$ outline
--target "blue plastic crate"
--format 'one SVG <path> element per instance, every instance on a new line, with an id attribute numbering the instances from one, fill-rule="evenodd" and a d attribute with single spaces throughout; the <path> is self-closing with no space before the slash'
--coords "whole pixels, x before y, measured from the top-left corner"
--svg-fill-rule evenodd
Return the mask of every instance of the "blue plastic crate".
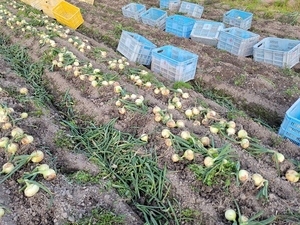
<path id="1" fill-rule="evenodd" d="M 287 138 L 297 145 L 299 145 L 300 147 L 300 97 L 287 111 L 284 119 L 282 123 L 278 134 L 285 138 Z"/>
<path id="2" fill-rule="evenodd" d="M 204 10 L 204 7 L 198 4 L 182 1 L 178 12 L 185 13 L 189 16 L 191 16 L 197 18 L 201 18 L 202 15 Z"/>
<path id="3" fill-rule="evenodd" d="M 166 11 L 155 8 L 151 8 L 149 9 L 141 15 L 141 18 L 143 23 L 151 26 L 156 27 L 162 30 L 166 29 L 165 28 L 166 23 L 167 13 Z"/>
<path id="4" fill-rule="evenodd" d="M 146 9 L 145 5 L 140 4 L 136 3 L 131 3 L 127 5 L 122 7 L 122 12 L 125 17 L 133 18 L 134 19 L 138 21 L 141 21 L 141 14 L 145 12 L 146 10 Z"/>
<path id="5" fill-rule="evenodd" d="M 166 32 L 172 33 L 177 36 L 180 37 L 182 37 L 189 38 L 193 28 L 196 21 L 196 20 L 191 18 L 180 15 L 174 15 L 166 18 Z"/>
<path id="6" fill-rule="evenodd" d="M 298 63 L 299 63 L 300 51 L 300 41 L 298 40 L 283 39 L 279 38 L 271 37 L 267 37 L 262 40 L 253 46 L 253 51 L 254 61 L 261 62 L 263 62 L 274 65 L 284 68 L 285 67 L 291 68 Z"/>
<path id="7" fill-rule="evenodd" d="M 220 31 L 217 47 L 219 49 L 227 51 L 231 53 L 232 54 L 239 56 L 249 56 L 253 54 L 253 46 L 259 41 L 260 35 L 235 27 L 230 27 L 232 28 L 227 28 Z"/>
<path id="8" fill-rule="evenodd" d="M 160 0 L 160 8 L 163 9 L 169 9 L 171 11 L 178 11 L 179 7 L 180 7 L 181 1 L 179 0 Z"/>
<path id="9" fill-rule="evenodd" d="M 235 9 L 232 9 L 224 14 L 223 17 L 223 21 L 226 25 L 231 26 L 237 27 L 242 29 L 246 30 L 250 29 L 252 21 L 253 15 L 252 13 L 239 10 Z"/>
<path id="10" fill-rule="evenodd" d="M 221 30 L 225 29 L 225 27 L 224 23 L 206 20 L 197 20 L 190 35 L 191 39 L 195 41 L 200 42 L 207 45 L 213 46 L 217 46 L 218 41 L 219 33 Z"/>
<path id="11" fill-rule="evenodd" d="M 198 59 L 198 55 L 176 47 L 169 45 L 161 47 L 152 50 L 152 57 L 151 70 L 156 73 L 160 74 L 164 77 L 172 81 L 181 81 L 185 82 L 194 79 Z"/>
<path id="12" fill-rule="evenodd" d="M 136 62 L 145 65 L 150 65 L 151 61 L 151 55 L 152 49 L 156 48 L 157 46 L 142 36 L 138 34 L 129 32 L 123 30 L 119 42 L 117 49 L 120 53 L 126 57 L 129 61 Z"/>

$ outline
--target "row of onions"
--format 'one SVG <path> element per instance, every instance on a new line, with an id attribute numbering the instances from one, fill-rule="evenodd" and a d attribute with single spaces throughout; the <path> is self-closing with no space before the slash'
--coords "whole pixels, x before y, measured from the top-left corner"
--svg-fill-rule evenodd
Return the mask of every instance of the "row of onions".
<path id="1" fill-rule="evenodd" d="M 25 168 L 26 165 L 32 163 L 35 168 L 31 171 L 23 173 L 22 177 L 14 177 L 21 186 L 20 191 L 23 191 L 25 197 L 32 197 L 41 189 L 52 195 L 51 191 L 42 183 L 40 181 L 36 181 L 38 175 L 40 175 L 47 181 L 53 180 L 56 176 L 56 172 L 54 169 L 50 168 L 48 164 L 41 164 L 44 158 L 44 151 L 37 149 L 34 145 L 34 137 L 26 132 L 20 127 L 17 124 L 21 122 L 25 124 L 29 114 L 26 112 L 17 113 L 12 107 L 7 107 L 5 103 L 0 104 L 0 132 L 5 135 L 0 138 L 0 152 L 5 154 L 3 155 L 7 161 L 2 165 L 2 169 L 0 173 L 0 184 L 10 178 L 19 171 Z M 24 87 L 19 89 L 19 94 L 27 96 L 28 94 L 28 89 Z M 0 207 L 0 218 L 4 215 L 6 207 Z M 32 152 L 29 154 L 24 154 L 27 152 Z M 1 89 L 0 91 L 5 91 Z"/>

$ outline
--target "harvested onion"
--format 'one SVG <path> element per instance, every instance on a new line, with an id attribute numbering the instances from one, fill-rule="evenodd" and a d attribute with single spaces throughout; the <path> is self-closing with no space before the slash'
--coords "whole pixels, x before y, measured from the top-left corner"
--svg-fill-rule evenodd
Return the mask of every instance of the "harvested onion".
<path id="1" fill-rule="evenodd" d="M 49 169 L 43 170 L 41 172 L 43 175 L 44 179 L 50 181 L 48 180 L 52 180 L 56 177 L 56 173 L 55 170 L 54 170 L 50 168 Z"/>
<path id="2" fill-rule="evenodd" d="M 278 152 L 275 152 L 272 157 L 272 158 L 275 163 L 277 161 L 279 163 L 283 162 L 285 158 L 284 155 Z"/>
<path id="3" fill-rule="evenodd" d="M 191 149 L 187 149 L 184 153 L 183 157 L 190 161 L 192 161 L 194 158 L 194 153 Z"/>
<path id="4" fill-rule="evenodd" d="M 181 159 L 179 155 L 177 154 L 173 154 L 171 158 L 173 162 L 177 162 Z"/>
<path id="5" fill-rule="evenodd" d="M 25 187 L 24 193 L 26 197 L 31 197 L 35 195 L 39 190 L 39 186 L 35 184 L 27 184 L 26 189 Z"/>
<path id="6" fill-rule="evenodd" d="M 208 168 L 213 166 L 214 162 L 214 159 L 212 157 L 208 156 L 206 157 L 205 157 L 204 161 L 204 165 Z"/>
<path id="7" fill-rule="evenodd" d="M 255 173 L 257 174 L 253 174 L 252 177 L 253 180 L 256 187 L 257 186 L 258 187 L 263 186 L 263 182 L 265 181 L 263 177 L 259 174 Z"/>
<path id="8" fill-rule="evenodd" d="M 300 176 L 300 175 L 297 171 L 290 169 L 286 172 L 285 176 L 287 180 L 294 183 L 298 181 Z"/>
<path id="9" fill-rule="evenodd" d="M 248 180 L 249 176 L 249 175 L 248 171 L 241 169 L 238 174 L 238 177 L 241 182 L 244 182 Z"/>
<path id="10" fill-rule="evenodd" d="M 226 210 L 225 214 L 225 218 L 230 221 L 236 221 L 236 216 L 237 216 L 235 211 L 233 209 L 230 209 Z"/>
<path id="11" fill-rule="evenodd" d="M 12 163 L 9 162 L 5 163 L 2 167 L 2 172 L 6 174 L 10 173 L 14 168 L 14 165 Z"/>
<path id="12" fill-rule="evenodd" d="M 31 157 L 31 161 L 35 163 L 41 162 L 44 158 L 44 154 L 41 150 L 37 150 L 33 152 L 32 152 L 30 156 Z"/>

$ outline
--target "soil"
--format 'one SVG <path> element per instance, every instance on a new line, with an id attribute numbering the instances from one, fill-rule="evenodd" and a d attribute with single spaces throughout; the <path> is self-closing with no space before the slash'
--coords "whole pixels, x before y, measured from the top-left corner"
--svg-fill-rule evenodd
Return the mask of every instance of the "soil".
<path id="1" fill-rule="evenodd" d="M 20 101 L 17 95 L 12 95 L 5 91 L 0 91 L 0 103 L 14 109 L 12 116 L 17 119 L 24 110 L 31 116 L 26 120 L 20 120 L 17 125 L 34 137 L 34 142 L 28 147 L 21 149 L 23 154 L 28 154 L 35 149 L 41 149 L 46 153 L 43 163 L 47 163 L 57 171 L 57 176 L 54 180 L 42 182 L 55 194 L 52 200 L 46 192 L 40 191 L 33 197 L 27 199 L 20 190 L 21 184 L 17 182 L 18 177 L 25 171 L 33 169 L 34 165 L 30 164 L 0 185 L 0 204 L 10 209 L 0 220 L 1 225 L 60 225 L 69 223 L 74 224 L 82 218 L 91 215 L 91 211 L 96 208 L 103 208 L 111 211 L 118 215 L 125 215 L 124 224 L 145 224 L 142 214 L 135 209 L 113 189 L 106 189 L 107 182 L 104 177 L 98 185 L 72 182 L 67 176 L 77 171 L 86 171 L 95 176 L 100 173 L 99 168 L 88 159 L 85 154 L 56 146 L 55 140 L 60 131 L 65 129 L 59 122 L 63 116 L 56 106 L 67 91 L 73 99 L 76 113 L 89 116 L 99 125 L 107 123 L 113 119 L 118 118 L 115 125 L 116 129 L 138 136 L 149 132 L 149 147 L 155 147 L 158 158 L 158 164 L 162 169 L 165 165 L 168 171 L 167 176 L 171 183 L 170 195 L 176 198 L 182 209 L 190 209 L 202 213 L 194 221 L 182 221 L 180 224 L 231 224 L 223 217 L 226 209 L 235 207 L 232 197 L 237 201 L 243 214 L 249 217 L 260 211 L 265 211 L 261 219 L 293 212 L 299 214 L 300 205 L 298 200 L 300 184 L 287 181 L 284 175 L 288 169 L 295 169 L 295 165 L 290 160 L 286 160 L 279 165 L 280 176 L 269 154 L 259 157 L 254 157 L 237 145 L 232 146 L 239 159 L 242 168 L 248 170 L 250 174 L 259 173 L 269 181 L 269 202 L 263 202 L 255 198 L 258 191 L 250 181 L 237 187 L 234 182 L 227 188 L 222 180 L 219 185 L 206 186 L 188 168 L 189 162 L 172 163 L 171 159 L 174 149 L 165 147 L 159 132 L 165 127 L 154 121 L 152 111 L 154 106 L 167 108 L 169 98 L 154 93 L 145 87 L 138 87 L 120 71 L 109 69 L 107 60 L 95 57 L 88 52 L 82 53 L 64 38 L 53 37 L 58 46 L 64 46 L 75 54 L 82 61 L 89 60 L 94 67 L 119 77 L 118 83 L 129 92 L 144 96 L 149 107 L 147 115 L 132 112 L 120 115 L 114 101 L 119 97 L 111 86 L 95 88 L 86 80 L 82 81 L 62 69 L 57 68 L 53 71 L 46 69 L 43 78 L 47 83 L 47 89 L 54 96 L 53 105 L 43 108 L 40 116 L 32 116 L 40 110 L 32 101 Z M 299 147 L 288 140 L 279 138 L 276 130 L 270 130 L 256 120 L 261 119 L 278 130 L 288 108 L 299 98 L 300 76 L 300 64 L 289 70 L 254 61 L 252 57 L 238 57 L 214 47 L 195 42 L 190 39 L 180 38 L 122 15 L 122 7 L 131 1 L 119 1 L 95 0 L 93 5 L 72 0 L 68 1 L 80 8 L 85 22 L 75 31 L 71 30 L 69 35 L 88 40 L 92 48 L 106 49 L 108 59 L 119 59 L 121 56 L 116 50 L 121 29 L 127 29 L 140 34 L 158 46 L 173 45 L 191 51 L 199 56 L 195 78 L 190 84 L 200 85 L 201 89 L 208 92 L 212 90 L 232 99 L 236 108 L 245 111 L 247 117 L 234 117 L 237 127 L 246 129 L 249 136 L 258 138 L 262 145 L 284 154 L 287 159 L 300 160 Z M 263 37 L 275 37 L 300 39 L 300 26 L 280 22 L 281 14 L 271 19 L 262 19 L 262 15 L 256 15 L 249 30 Z M 4 18 L 1 22 L 0 33 L 7 36 L 12 43 L 18 43 L 25 47 L 33 61 L 38 61 L 47 49 L 47 45 L 40 47 L 38 35 L 28 35 L 16 30 L 10 30 Z M 34 95 L 34 88 L 23 79 L 19 77 L 2 55 L 0 59 L 0 89 L 17 91 L 22 87 L 29 88 L 29 97 Z M 232 113 L 228 109 L 205 97 L 195 90 L 184 89 L 191 97 L 187 99 L 182 99 L 183 110 L 201 101 L 217 112 L 220 117 L 225 118 Z M 206 7 L 202 18 L 221 21 L 223 14 L 231 8 L 217 1 L 200 2 Z M 186 121 L 186 127 L 197 136 L 211 136 L 219 148 L 225 141 L 218 135 L 210 134 L 208 126 L 195 126 L 192 121 Z M 159 1 L 143 0 L 139 2 L 147 7 L 159 7 Z M 294 222 L 279 218 L 271 224 L 299 224 L 299 220 Z M 183 111 L 172 110 L 174 120 L 182 119 Z M 171 88 L 173 83 L 156 74 L 158 80 Z M 5 152 L 0 150 L 0 166 L 7 161 Z M 13 14 L 17 14 L 18 10 L 5 2 L 1 1 Z M 149 68 L 130 62 L 131 68 L 141 68 L 150 72 Z M 2 129 L 0 133 L 1 137 L 10 133 Z M 286 91 L 292 88 L 299 90 L 291 94 Z M 165 224 L 175 224 L 174 220 Z M 173 129 L 176 134 L 181 131 Z M 202 161 L 201 156 L 196 162 Z M 297 75 L 286 75 L 293 73 Z"/>

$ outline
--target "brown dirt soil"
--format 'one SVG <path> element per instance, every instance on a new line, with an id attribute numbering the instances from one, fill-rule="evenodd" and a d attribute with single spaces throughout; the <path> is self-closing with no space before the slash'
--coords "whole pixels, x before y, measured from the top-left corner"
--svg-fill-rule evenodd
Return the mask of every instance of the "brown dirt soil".
<path id="1" fill-rule="evenodd" d="M 287 170 L 296 168 L 289 160 L 285 160 L 277 169 L 269 154 L 258 157 L 254 157 L 241 148 L 239 144 L 232 144 L 232 148 L 236 154 L 242 168 L 248 170 L 250 174 L 259 173 L 269 181 L 269 201 L 265 202 L 255 198 L 258 191 L 250 180 L 238 187 L 233 179 L 228 187 L 223 179 L 216 185 L 206 186 L 190 170 L 188 161 L 173 163 L 170 158 L 176 150 L 172 147 L 166 148 L 160 132 L 166 126 L 154 121 L 152 111 L 154 105 L 166 109 L 168 105 L 168 97 L 154 94 L 151 89 L 136 86 L 126 75 L 124 71 L 109 70 L 106 60 L 93 56 L 91 52 L 82 53 L 64 38 L 53 37 L 59 47 L 64 46 L 81 60 L 89 60 L 94 67 L 118 77 L 118 81 L 126 91 L 139 95 L 143 95 L 148 105 L 148 111 L 146 115 L 131 111 L 121 116 L 115 103 L 119 96 L 114 92 L 112 86 L 92 87 L 87 79 L 81 80 L 62 69 L 57 68 L 53 71 L 46 69 L 43 78 L 47 83 L 47 87 L 54 97 L 53 102 L 57 104 L 63 99 L 64 94 L 68 92 L 74 101 L 74 108 L 76 113 L 89 116 L 99 125 L 107 123 L 117 117 L 115 128 L 138 137 L 142 134 L 150 133 L 147 147 L 155 149 L 158 157 L 158 164 L 162 169 L 165 165 L 168 171 L 167 176 L 171 184 L 170 195 L 177 199 L 182 209 L 191 209 L 202 213 L 192 221 L 183 221 L 179 224 L 231 224 L 223 217 L 226 209 L 235 207 L 232 198 L 236 199 L 243 214 L 249 217 L 260 211 L 265 211 L 261 219 L 290 212 L 299 213 L 300 183 L 292 183 L 287 181 L 284 175 Z M 300 87 L 299 63 L 293 70 L 298 76 L 287 76 L 283 70 L 274 66 L 255 62 L 251 57 L 238 57 L 212 47 L 177 37 L 123 16 L 121 8 L 131 1 L 119 1 L 95 0 L 94 5 L 72 0 L 70 2 L 80 7 L 85 23 L 77 30 L 68 35 L 88 40 L 92 48 L 106 49 L 108 59 L 117 59 L 122 56 L 116 52 L 117 36 L 123 29 L 130 28 L 159 46 L 170 44 L 191 51 L 199 56 L 196 75 L 192 84 L 198 84 L 205 90 L 215 90 L 233 99 L 237 108 L 248 112 L 248 117 L 235 117 L 238 129 L 244 128 L 251 137 L 256 137 L 264 147 L 281 152 L 288 159 L 300 160 L 299 147 L 287 140 L 280 139 L 277 134 L 251 119 L 262 116 L 261 112 L 266 112 L 264 119 L 272 126 L 279 126 L 287 110 L 298 97 L 299 93 L 290 95 L 285 91 L 291 87 Z M 57 146 L 54 141 L 60 131 L 66 128 L 59 123 L 63 116 L 54 105 L 49 105 L 39 116 L 35 116 L 40 109 L 31 101 L 20 101 L 21 97 L 4 91 L 0 93 L 0 103 L 14 108 L 13 118 L 17 118 L 24 111 L 30 114 L 29 119 L 16 122 L 26 133 L 34 136 L 34 142 L 28 147 L 21 148 L 22 154 L 30 154 L 35 148 L 45 151 L 45 158 L 43 162 L 47 163 L 57 171 L 57 176 L 54 180 L 42 182 L 55 194 L 52 201 L 46 192 L 40 191 L 34 197 L 26 198 L 19 190 L 22 185 L 15 181 L 26 171 L 33 169 L 34 165 L 30 163 L 21 171 L 0 185 L 0 205 L 5 205 L 10 211 L 0 221 L 0 225 L 62 225 L 68 223 L 75 224 L 80 219 L 91 214 L 93 208 L 102 208 L 110 210 L 117 215 L 125 215 L 125 224 L 144 225 L 142 214 L 135 209 L 112 188 L 107 188 L 107 182 L 104 177 L 99 184 L 79 184 L 69 179 L 67 175 L 81 170 L 89 172 L 95 176 L 101 172 L 86 156 Z M 265 20 L 255 17 L 251 29 L 263 37 L 272 36 L 294 38 L 300 38 L 300 27 L 282 23 L 277 20 Z M 5 20 L 1 20 L 0 32 L 7 35 L 12 43 L 19 43 L 27 49 L 31 58 L 35 61 L 40 59 L 48 47 L 39 45 L 39 36 L 25 34 L 20 31 L 9 29 Z M 23 79 L 19 77 L 4 59 L 0 57 L 0 88 L 17 93 L 20 87 L 26 86 L 29 90 L 29 96 L 34 96 L 34 89 Z M 190 98 L 181 100 L 183 106 L 181 110 L 171 110 L 174 120 L 183 119 L 184 110 L 201 102 L 217 112 L 220 117 L 226 118 L 230 111 L 193 90 L 183 90 L 189 93 Z M 213 139 L 216 147 L 221 147 L 227 142 L 221 135 L 211 134 L 208 126 L 197 126 L 189 119 L 186 123 L 186 129 L 200 137 L 207 136 Z M 220 20 L 229 7 L 220 3 L 206 4 L 203 19 Z M 159 7 L 159 1 L 141 0 L 147 7 Z M 288 224 L 298 224 L 298 222 L 289 222 L 280 218 L 271 224 L 279 225 Z M 0 149 L 0 166 L 8 160 L 5 152 Z M 172 83 L 157 75 L 158 80 L 171 87 Z M 203 157 L 198 155 L 193 163 L 202 164 Z M 172 133 L 179 135 L 183 129 L 171 128 Z M 9 135 L 8 131 L 0 130 L 0 137 Z M 9 10 L 16 14 L 18 10 L 7 4 Z M 148 69 L 130 62 L 130 67 Z M 236 85 L 243 74 L 243 81 Z M 176 224 L 173 220 L 165 224 Z"/>

